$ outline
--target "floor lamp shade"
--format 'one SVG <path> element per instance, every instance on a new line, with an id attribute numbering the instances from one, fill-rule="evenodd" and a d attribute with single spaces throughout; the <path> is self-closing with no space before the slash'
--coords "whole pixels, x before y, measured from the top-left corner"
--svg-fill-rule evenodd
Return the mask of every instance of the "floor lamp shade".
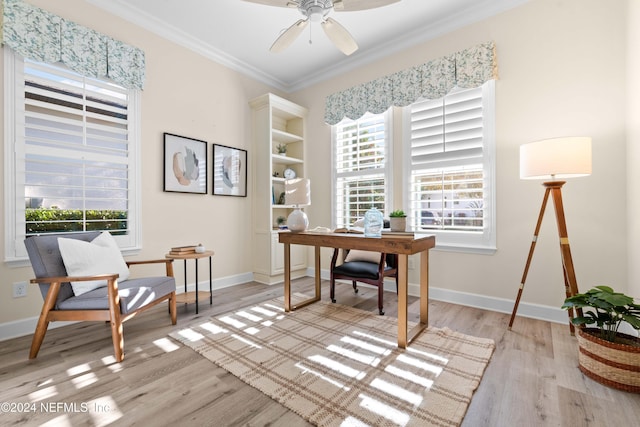
<path id="1" fill-rule="evenodd" d="M 285 181 L 285 204 L 295 206 L 295 209 L 288 215 L 287 224 L 288 229 L 294 232 L 307 230 L 308 224 L 308 219 L 306 215 L 299 207 L 302 206 L 310 205 L 311 201 L 310 196 L 310 180 L 306 178 L 299 178 Z"/>
<path id="2" fill-rule="evenodd" d="M 560 179 L 590 175 L 592 170 L 592 161 L 591 138 L 587 137 L 562 137 L 537 141 L 520 146 L 520 179 Z"/>

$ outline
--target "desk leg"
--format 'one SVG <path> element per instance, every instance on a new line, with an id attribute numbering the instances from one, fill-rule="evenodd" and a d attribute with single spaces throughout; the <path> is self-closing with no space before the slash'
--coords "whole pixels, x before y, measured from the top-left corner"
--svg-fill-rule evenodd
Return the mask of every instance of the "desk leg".
<path id="1" fill-rule="evenodd" d="M 398 348 L 406 348 L 408 343 L 407 335 L 408 323 L 408 255 L 404 254 L 399 254 L 398 257 Z"/>
<path id="2" fill-rule="evenodd" d="M 320 260 L 321 246 L 315 246 L 315 296 L 316 300 L 321 300 L 321 277 Z"/>
<path id="3" fill-rule="evenodd" d="M 408 326 L 406 319 L 407 313 L 406 298 L 403 307 L 403 313 L 404 319 L 402 325 L 404 328 L 404 335 L 401 335 L 400 326 L 399 322 L 399 348 L 400 347 L 404 348 L 424 330 L 428 327 L 428 305 L 429 301 L 428 288 L 428 251 L 423 251 L 420 255 L 420 320 L 418 324 L 411 329 L 407 334 L 406 330 Z M 404 338 L 405 347 L 402 347 L 402 338 Z M 399 305 L 400 303 L 400 296 L 399 298 Z M 400 323 L 400 314 L 399 316 L 399 321 Z M 400 262 L 399 267 L 402 265 Z"/>
<path id="4" fill-rule="evenodd" d="M 198 303 L 199 305 L 198 296 L 198 261 L 197 257 L 194 261 L 195 263 L 195 303 L 196 307 L 195 309 L 195 313 L 198 314 Z"/>
<path id="5" fill-rule="evenodd" d="M 213 302 L 212 291 L 212 258 L 213 257 L 209 256 L 209 275 L 210 293 L 210 304 L 211 306 Z"/>
<path id="6" fill-rule="evenodd" d="M 423 328 L 428 327 L 428 315 L 429 293 L 429 254 L 428 249 L 420 253 L 420 324 Z"/>
<path id="7" fill-rule="evenodd" d="M 291 287 L 290 254 L 290 244 L 284 243 L 284 300 L 285 312 L 291 312 Z"/>

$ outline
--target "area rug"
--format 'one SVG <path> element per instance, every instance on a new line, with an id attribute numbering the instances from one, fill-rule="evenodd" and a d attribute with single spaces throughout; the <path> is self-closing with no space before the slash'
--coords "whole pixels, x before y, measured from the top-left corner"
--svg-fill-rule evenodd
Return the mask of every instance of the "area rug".
<path id="1" fill-rule="evenodd" d="M 469 336 L 444 328 L 428 328 L 405 349 L 397 349 L 397 319 L 338 304 L 320 301 L 289 313 L 284 313 L 282 297 L 209 319 L 192 326 L 173 332 L 171 336 L 296 413 L 311 423 L 320 426 L 456 426 L 461 424 L 473 394 L 478 386 L 495 347 L 493 340 Z"/>

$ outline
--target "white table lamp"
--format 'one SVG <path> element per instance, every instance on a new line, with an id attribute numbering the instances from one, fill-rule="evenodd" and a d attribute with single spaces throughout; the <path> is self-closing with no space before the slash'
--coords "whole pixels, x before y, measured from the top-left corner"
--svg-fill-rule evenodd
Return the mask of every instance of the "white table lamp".
<path id="1" fill-rule="evenodd" d="M 306 178 L 295 178 L 297 179 L 285 180 L 285 204 L 294 206 L 295 208 L 289 215 L 287 219 L 287 227 L 290 231 L 295 232 L 305 231 L 308 226 L 308 220 L 307 216 L 299 207 L 310 205 L 310 180 Z"/>
<path id="2" fill-rule="evenodd" d="M 562 199 L 561 189 L 565 182 L 557 179 L 586 176 L 591 174 L 592 168 L 592 160 L 591 137 L 564 137 L 539 141 L 525 144 L 520 147 L 520 179 L 548 179 L 543 184 L 546 189 L 520 285 L 509 324 L 509 329 L 511 329 L 522 293 L 532 258 L 549 195 L 551 194 L 554 204 L 559 235 L 566 296 L 569 297 L 578 293 L 577 281 L 571 254 Z M 574 315 L 573 310 L 568 310 L 570 331 L 574 335 L 574 325 L 570 322 Z M 577 309 L 578 315 L 582 317 L 582 309 Z"/>

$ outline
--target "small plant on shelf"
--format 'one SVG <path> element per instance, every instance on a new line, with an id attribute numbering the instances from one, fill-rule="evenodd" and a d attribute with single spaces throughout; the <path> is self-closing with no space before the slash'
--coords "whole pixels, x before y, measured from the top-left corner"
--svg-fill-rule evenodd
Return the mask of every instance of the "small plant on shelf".
<path id="1" fill-rule="evenodd" d="M 282 229 L 282 228 L 286 227 L 286 218 L 283 216 L 278 216 L 276 220 L 276 221 L 278 228 Z"/>
<path id="2" fill-rule="evenodd" d="M 389 215 L 390 218 L 399 217 L 405 217 L 407 216 L 405 212 L 404 211 L 400 209 L 401 210 L 396 210 L 392 211 Z"/>
<path id="3" fill-rule="evenodd" d="M 278 144 L 276 148 L 277 149 L 277 153 L 281 155 L 286 155 L 287 149 L 287 148 L 286 144 Z"/>

